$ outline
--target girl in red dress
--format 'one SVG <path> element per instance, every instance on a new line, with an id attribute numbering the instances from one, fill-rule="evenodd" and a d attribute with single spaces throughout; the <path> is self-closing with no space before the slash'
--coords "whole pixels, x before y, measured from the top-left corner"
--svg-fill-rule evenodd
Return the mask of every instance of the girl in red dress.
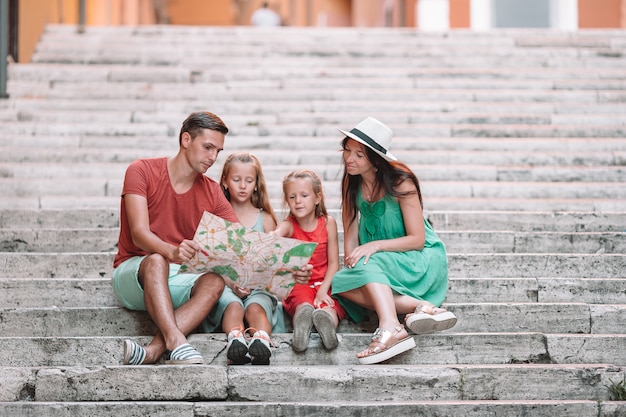
<path id="1" fill-rule="evenodd" d="M 321 180 L 312 170 L 298 170 L 287 175 L 283 181 L 284 199 L 290 210 L 288 217 L 280 223 L 274 233 L 280 236 L 319 243 L 309 263 L 314 266 L 308 284 L 296 284 L 287 298 L 283 300 L 283 308 L 293 319 L 294 332 L 292 346 L 294 351 L 301 352 L 307 349 L 311 331 L 314 326 L 326 349 L 335 349 L 338 344 L 336 328 L 345 315 L 345 309 L 330 295 L 332 277 L 339 269 L 339 251 L 337 222 L 328 213 L 325 206 Z"/>

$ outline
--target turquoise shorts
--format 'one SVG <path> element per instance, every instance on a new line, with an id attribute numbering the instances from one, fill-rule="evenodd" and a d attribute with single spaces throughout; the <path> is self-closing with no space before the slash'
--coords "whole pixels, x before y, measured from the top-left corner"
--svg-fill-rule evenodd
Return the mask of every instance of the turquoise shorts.
<path id="1" fill-rule="evenodd" d="M 284 333 L 284 316 L 281 305 L 273 295 L 261 290 L 254 290 L 244 299 L 239 298 L 228 286 L 226 286 L 218 302 L 201 325 L 203 331 L 207 333 L 216 332 L 220 332 L 221 323 L 225 311 L 228 305 L 232 303 L 237 303 L 241 305 L 245 311 L 250 304 L 258 304 L 264 309 L 269 322 L 271 323 L 273 333 Z M 223 330 L 227 333 L 230 329 Z"/>
<path id="2" fill-rule="evenodd" d="M 119 302 L 125 307 L 132 310 L 145 311 L 144 291 L 138 280 L 139 267 L 146 256 L 136 256 L 125 261 L 113 270 L 112 283 L 114 292 Z M 197 279 L 204 274 L 177 274 L 181 266 L 177 264 L 170 264 L 170 269 L 168 283 L 174 309 L 176 309 L 185 303 L 190 299 L 191 291 Z"/>

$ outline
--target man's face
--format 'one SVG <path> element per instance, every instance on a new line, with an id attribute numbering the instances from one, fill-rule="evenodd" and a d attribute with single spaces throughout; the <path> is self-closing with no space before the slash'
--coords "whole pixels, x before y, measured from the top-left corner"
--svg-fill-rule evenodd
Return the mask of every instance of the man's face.
<path id="1" fill-rule="evenodd" d="M 201 134 L 192 140 L 190 135 L 187 132 L 183 133 L 181 145 L 186 149 L 186 155 L 188 163 L 196 172 L 204 174 L 215 162 L 219 153 L 223 150 L 225 135 L 218 131 L 207 129 L 203 129 Z"/>

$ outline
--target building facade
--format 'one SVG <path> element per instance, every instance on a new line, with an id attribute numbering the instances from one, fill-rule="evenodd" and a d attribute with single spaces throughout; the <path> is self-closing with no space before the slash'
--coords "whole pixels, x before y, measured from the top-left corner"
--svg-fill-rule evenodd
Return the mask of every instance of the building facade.
<path id="1" fill-rule="evenodd" d="M 573 31 L 581 29 L 600 28 L 626 29 L 626 0 L 268 0 L 269 6 L 280 15 L 283 26 L 316 27 L 411 27 L 422 31 L 459 29 L 482 30 L 531 27 Z M 79 24 L 82 15 L 86 26 L 164 24 L 193 25 L 241 26 L 250 25 L 251 14 L 263 4 L 264 0 L 82 0 L 9 0 L 11 35 L 8 41 L 10 54 L 20 62 L 28 62 L 38 40 L 46 24 Z M 81 2 L 84 6 L 81 14 Z"/>

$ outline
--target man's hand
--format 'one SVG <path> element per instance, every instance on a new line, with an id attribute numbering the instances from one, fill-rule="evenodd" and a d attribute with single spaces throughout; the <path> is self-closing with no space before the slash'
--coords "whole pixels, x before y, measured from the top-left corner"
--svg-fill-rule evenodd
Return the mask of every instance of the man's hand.
<path id="1" fill-rule="evenodd" d="M 195 241 L 191 240 L 183 240 L 177 248 L 175 248 L 172 261 L 174 263 L 182 263 L 188 261 L 195 256 L 200 247 Z"/>

